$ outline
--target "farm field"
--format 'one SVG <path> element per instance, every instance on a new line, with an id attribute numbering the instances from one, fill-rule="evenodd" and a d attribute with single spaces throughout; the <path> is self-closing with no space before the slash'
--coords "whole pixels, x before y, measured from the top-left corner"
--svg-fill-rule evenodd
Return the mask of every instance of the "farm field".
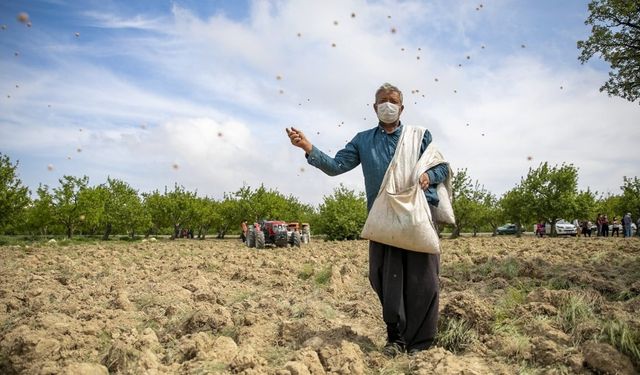
<path id="1" fill-rule="evenodd" d="M 150 374 L 196 374 L 219 373 L 267 374 L 580 374 L 603 373 L 633 374 L 639 372 L 640 318 L 640 239 L 499 237 L 443 239 L 441 265 L 440 332 L 438 346 L 414 356 L 385 357 L 380 351 L 386 340 L 379 303 L 367 279 L 368 241 L 329 242 L 318 241 L 296 248 L 255 250 L 244 247 L 239 240 L 187 240 L 144 242 L 49 243 L 0 247 L 0 374 L 98 374 L 103 373 Z"/>

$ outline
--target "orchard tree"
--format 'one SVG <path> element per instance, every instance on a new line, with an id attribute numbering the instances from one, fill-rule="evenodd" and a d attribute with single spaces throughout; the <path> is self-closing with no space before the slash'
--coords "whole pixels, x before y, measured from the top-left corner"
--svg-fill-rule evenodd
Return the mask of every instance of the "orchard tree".
<path id="1" fill-rule="evenodd" d="M 461 230 L 469 223 L 472 203 L 470 197 L 471 196 L 472 182 L 470 177 L 467 173 L 467 168 L 463 169 L 458 169 L 452 178 L 452 202 L 456 223 L 451 236 L 453 238 L 459 237 Z"/>
<path id="2" fill-rule="evenodd" d="M 160 233 L 165 229 L 168 228 L 167 220 L 165 216 L 163 204 L 164 202 L 164 197 L 157 189 L 150 193 L 143 193 L 143 208 L 150 220 L 148 229 L 146 235 L 156 235 Z"/>
<path id="3" fill-rule="evenodd" d="M 520 236 L 522 231 L 523 225 L 531 222 L 533 218 L 531 206 L 532 200 L 532 196 L 523 187 L 521 181 L 521 184 L 506 192 L 501 198 L 498 203 L 502 210 L 505 218 L 506 218 L 515 224 L 517 229 L 516 236 Z"/>
<path id="4" fill-rule="evenodd" d="M 83 234 L 95 235 L 101 231 L 103 227 L 105 219 L 105 206 L 108 194 L 108 192 L 104 185 L 97 185 L 99 186 L 88 187 L 82 190 L 79 197 L 79 214 L 82 220 L 79 227 Z"/>
<path id="5" fill-rule="evenodd" d="M 324 197 L 323 202 L 319 207 L 319 216 L 317 224 L 319 232 L 325 234 L 329 240 L 348 240 L 358 239 L 367 217 L 367 208 L 364 192 L 357 193 L 340 184 L 340 186 L 334 189 L 333 194 Z"/>
<path id="6" fill-rule="evenodd" d="M 176 183 L 173 190 L 169 192 L 165 187 L 165 192 L 162 199 L 163 207 L 162 207 L 165 219 L 165 223 L 171 225 L 173 229 L 171 238 L 174 239 L 179 236 L 179 232 L 181 228 L 188 228 L 193 224 L 193 220 L 195 216 L 195 208 L 197 203 L 196 198 L 198 193 L 188 191 L 182 186 L 180 186 Z"/>
<path id="7" fill-rule="evenodd" d="M 102 220 L 104 229 L 103 239 L 108 239 L 113 229 L 121 233 L 127 233 L 133 239 L 137 230 L 148 225 L 149 220 L 149 215 L 143 208 L 142 202 L 137 190 L 136 190 L 123 181 L 108 177 L 106 184 L 102 185 L 103 189 L 106 193 L 106 198 L 104 202 L 104 215 Z"/>
<path id="8" fill-rule="evenodd" d="M 531 213 L 538 219 L 543 218 L 550 222 L 553 237 L 555 234 L 555 224 L 559 219 L 564 218 L 571 220 L 571 215 L 574 215 L 575 200 L 578 193 L 577 188 L 578 171 L 572 164 L 563 164 L 559 167 L 555 166 L 551 168 L 546 161 L 535 169 L 530 168 L 528 174 L 522 183 L 524 189 L 526 194 L 532 200 L 528 204 L 531 209 Z"/>
<path id="9" fill-rule="evenodd" d="M 27 207 L 24 213 L 25 215 L 25 224 L 28 231 L 34 234 L 34 232 L 46 237 L 50 232 L 50 230 L 55 223 L 53 197 L 49 190 L 49 186 L 40 184 L 36 192 L 37 196 L 30 206 Z"/>
<path id="10" fill-rule="evenodd" d="M 640 3 L 636 0 L 592 0 L 588 7 L 590 14 L 584 23 L 591 26 L 591 34 L 586 41 L 578 41 L 577 46 L 581 53 L 579 59 L 583 64 L 597 54 L 610 64 L 609 80 L 599 89 L 606 92 L 610 95 L 618 96 L 633 102 L 640 98 Z"/>
<path id="11" fill-rule="evenodd" d="M 207 197 L 196 198 L 194 219 L 193 220 L 197 233 L 197 238 L 203 240 L 211 228 L 219 227 L 223 219 L 220 209 L 220 203 Z"/>
<path id="12" fill-rule="evenodd" d="M 498 200 L 495 195 L 487 191 L 486 191 L 481 200 L 480 205 L 480 220 L 486 225 L 488 225 L 492 232 L 492 236 L 497 235 L 497 229 L 500 225 L 504 219 L 504 213 L 502 207 L 498 204 Z"/>
<path id="13" fill-rule="evenodd" d="M 6 230 L 9 227 L 15 227 L 23 209 L 30 203 L 28 188 L 23 185 L 21 181 L 17 176 L 18 162 L 12 164 L 9 157 L 0 153 L 0 231 Z"/>
<path id="14" fill-rule="evenodd" d="M 640 179 L 637 177 L 630 178 L 625 176 L 623 179 L 623 185 L 621 186 L 622 194 L 621 210 L 621 214 L 631 213 L 633 218 L 637 218 L 640 217 Z"/>
<path id="15" fill-rule="evenodd" d="M 78 227 L 84 219 L 84 215 L 80 211 L 80 202 L 79 198 L 82 191 L 87 188 L 89 179 L 86 175 L 81 178 L 66 175 L 59 179 L 60 186 L 53 189 L 53 194 L 54 216 L 58 222 L 62 225 L 65 231 L 67 238 L 71 238 L 76 227 Z"/>
<path id="16" fill-rule="evenodd" d="M 495 205 L 495 197 L 488 191 L 477 180 L 473 182 L 467 173 L 467 169 L 458 169 L 452 179 L 452 185 L 453 195 L 452 200 L 456 223 L 451 236 L 453 238 L 459 237 L 462 230 L 466 228 L 471 228 L 475 237 L 481 228 L 487 227 L 497 219 L 493 216 L 497 213 Z"/>
<path id="17" fill-rule="evenodd" d="M 589 189 L 585 190 L 587 191 L 582 191 L 577 194 L 574 203 L 574 216 L 580 220 L 594 220 L 597 214 L 598 209 L 597 205 L 596 194 Z"/>

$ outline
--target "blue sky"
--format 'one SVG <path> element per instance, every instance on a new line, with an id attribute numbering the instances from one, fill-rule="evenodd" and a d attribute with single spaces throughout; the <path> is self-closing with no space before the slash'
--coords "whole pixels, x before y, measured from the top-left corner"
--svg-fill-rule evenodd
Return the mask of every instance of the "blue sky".
<path id="1" fill-rule="evenodd" d="M 109 176 L 125 180 L 143 192 L 178 184 L 216 198 L 245 184 L 255 187 L 262 184 L 316 205 L 340 183 L 363 191 L 361 168 L 337 177 L 329 177 L 307 165 L 302 152 L 289 144 L 283 128 L 293 125 L 304 131 L 316 146 L 332 155 L 358 132 L 377 125 L 371 105 L 376 88 L 386 80 L 403 89 L 405 100 L 403 123 L 427 127 L 453 168 L 467 168 L 470 175 L 498 195 L 513 187 L 529 169 L 546 160 L 552 164 L 572 163 L 579 168 L 580 188 L 617 193 L 623 176 L 638 176 L 640 106 L 597 91 L 607 77 L 607 63 L 596 60 L 580 65 L 575 41 L 587 38 L 587 0 L 550 1 L 498 0 L 482 1 L 205 1 L 0 1 L 0 9 L 0 77 L 0 151 L 20 162 L 20 178 L 34 190 L 40 182 L 54 186 L 62 175 L 88 175 L 92 184 L 102 183 Z M 15 19 L 20 12 L 29 13 L 31 28 Z"/>

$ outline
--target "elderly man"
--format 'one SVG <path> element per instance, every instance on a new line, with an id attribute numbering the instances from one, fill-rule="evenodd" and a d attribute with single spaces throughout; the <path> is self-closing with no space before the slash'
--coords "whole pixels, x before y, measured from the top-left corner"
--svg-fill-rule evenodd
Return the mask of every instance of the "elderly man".
<path id="1" fill-rule="evenodd" d="M 438 275 L 439 271 L 439 255 L 410 251 L 371 241 L 369 245 L 369 279 L 382 304 L 383 318 L 387 327 L 387 343 L 383 351 L 390 357 L 405 350 L 412 354 L 427 349 L 433 344 L 437 330 L 439 291 Z M 292 144 L 303 149 L 308 162 L 332 177 L 346 172 L 361 164 L 364 176 L 368 210 L 370 210 L 377 195 L 387 168 L 393 158 L 403 127 L 399 118 L 404 108 L 402 93 L 396 86 L 385 83 L 376 92 L 373 107 L 379 120 L 378 125 L 371 129 L 360 132 L 341 150 L 332 158 L 311 144 L 302 131 L 292 128 L 286 130 Z M 448 164 L 440 164 L 420 174 L 419 182 L 430 204 L 437 206 L 439 201 L 436 190 L 437 184 L 445 181 L 449 172 Z M 430 132 L 426 130 L 422 139 L 420 155 L 426 150 L 432 139 Z"/>

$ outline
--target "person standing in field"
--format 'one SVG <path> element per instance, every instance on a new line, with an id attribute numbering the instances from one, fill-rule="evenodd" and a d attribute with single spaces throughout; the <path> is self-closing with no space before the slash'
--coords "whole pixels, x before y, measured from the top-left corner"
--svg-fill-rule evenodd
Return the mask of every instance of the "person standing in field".
<path id="1" fill-rule="evenodd" d="M 631 225 L 632 221 L 630 212 L 629 214 L 628 212 L 623 218 L 622 222 L 623 226 L 623 235 L 625 238 L 633 236 L 632 235 L 632 229 Z"/>
<path id="2" fill-rule="evenodd" d="M 617 217 L 614 216 L 612 224 L 611 238 L 612 237 L 614 236 L 615 233 L 616 237 L 619 237 L 620 223 L 617 218 Z"/>
<path id="3" fill-rule="evenodd" d="M 608 217 L 607 215 L 603 215 L 601 225 L 602 236 L 607 237 L 609 236 L 609 222 Z"/>
<path id="4" fill-rule="evenodd" d="M 243 220 L 241 224 L 241 238 L 242 242 L 246 242 L 248 229 L 247 222 L 247 220 Z"/>
<path id="5" fill-rule="evenodd" d="M 369 280 L 381 303 L 383 319 L 386 324 L 387 342 L 383 351 L 387 355 L 392 356 L 405 351 L 413 354 L 431 347 L 436 336 L 438 316 L 439 294 L 439 254 L 424 253 L 411 251 L 371 241 L 369 247 Z M 370 211 L 383 181 L 387 169 L 393 157 L 404 126 L 399 119 L 404 109 L 402 92 L 395 86 L 385 83 L 376 90 L 373 108 L 379 120 L 377 126 L 359 133 L 341 150 L 333 158 L 313 146 L 301 130 L 293 128 L 285 130 L 292 144 L 304 150 L 308 163 L 331 176 L 342 174 L 361 164 L 364 176 L 368 211 Z M 439 202 L 436 186 L 445 181 L 450 173 L 448 163 L 441 163 L 425 171 L 419 177 L 419 182 L 429 204 L 437 206 Z M 425 129 L 420 150 L 421 156 L 432 141 L 431 133 Z"/>

